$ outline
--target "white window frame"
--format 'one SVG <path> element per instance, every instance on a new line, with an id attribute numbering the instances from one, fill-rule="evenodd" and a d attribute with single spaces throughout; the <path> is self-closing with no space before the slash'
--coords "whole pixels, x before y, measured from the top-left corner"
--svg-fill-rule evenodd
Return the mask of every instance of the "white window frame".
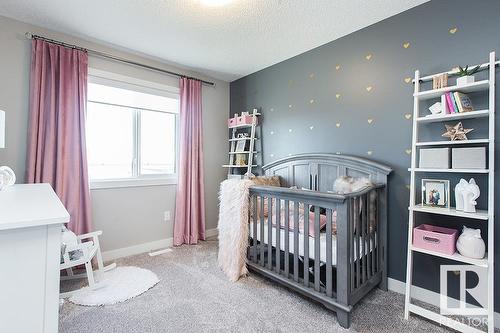
<path id="1" fill-rule="evenodd" d="M 134 131 L 134 157 L 132 171 L 135 176 L 127 178 L 105 179 L 90 179 L 90 190 L 130 187 L 176 185 L 178 181 L 179 155 L 179 113 L 175 113 L 176 130 L 175 137 L 175 168 L 173 174 L 157 175 L 139 175 L 140 161 L 140 139 L 139 134 L 140 118 L 139 114 L 141 110 L 159 112 L 161 111 L 147 110 L 139 108 L 130 108 L 134 110 L 134 122 L 135 126 Z M 88 79 L 88 83 L 99 83 L 110 86 L 128 89 L 165 96 L 178 99 L 180 98 L 180 89 L 175 87 L 122 75 L 93 68 L 89 68 Z"/>

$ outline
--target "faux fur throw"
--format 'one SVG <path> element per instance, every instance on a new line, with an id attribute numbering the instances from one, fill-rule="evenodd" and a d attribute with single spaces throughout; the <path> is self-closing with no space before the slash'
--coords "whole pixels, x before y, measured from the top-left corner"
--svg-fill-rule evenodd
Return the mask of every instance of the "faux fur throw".
<path id="1" fill-rule="evenodd" d="M 236 282 L 241 276 L 245 276 L 248 273 L 246 265 L 246 258 L 248 242 L 249 194 L 249 187 L 256 184 L 252 180 L 228 179 L 221 183 L 219 196 L 220 202 L 218 228 L 219 245 L 218 262 L 219 266 L 232 282 Z"/>

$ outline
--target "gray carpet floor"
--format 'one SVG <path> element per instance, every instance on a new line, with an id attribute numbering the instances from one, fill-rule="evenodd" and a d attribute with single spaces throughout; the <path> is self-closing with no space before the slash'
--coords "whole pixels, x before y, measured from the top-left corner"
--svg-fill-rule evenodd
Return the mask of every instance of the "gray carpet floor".
<path id="1" fill-rule="evenodd" d="M 116 262 L 120 266 L 130 265 L 149 269 L 157 274 L 161 282 L 145 293 L 126 302 L 111 306 L 97 307 L 83 307 L 65 301 L 60 316 L 60 332 L 98 333 L 127 332 L 139 333 L 160 332 L 352 332 L 447 332 L 447 330 L 423 319 L 414 316 L 407 322 L 403 317 L 404 296 L 393 292 L 386 292 L 376 289 L 364 298 L 354 309 L 350 330 L 345 330 L 338 325 L 335 314 L 285 288 L 254 274 L 235 283 L 229 282 L 217 266 L 217 241 L 206 241 L 199 245 L 174 248 L 172 252 L 154 257 L 144 254 L 121 259 Z"/>

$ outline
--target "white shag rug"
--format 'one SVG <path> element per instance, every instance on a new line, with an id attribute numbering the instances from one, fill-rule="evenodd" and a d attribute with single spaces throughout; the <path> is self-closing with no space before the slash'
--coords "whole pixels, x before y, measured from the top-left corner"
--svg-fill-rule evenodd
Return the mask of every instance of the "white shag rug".
<path id="1" fill-rule="evenodd" d="M 88 286 L 81 289 L 68 299 L 71 302 L 79 305 L 90 306 L 99 306 L 120 303 L 142 294 L 154 286 L 159 282 L 157 275 L 149 270 L 131 266 L 119 267 L 105 273 L 102 277 L 91 290 Z"/>

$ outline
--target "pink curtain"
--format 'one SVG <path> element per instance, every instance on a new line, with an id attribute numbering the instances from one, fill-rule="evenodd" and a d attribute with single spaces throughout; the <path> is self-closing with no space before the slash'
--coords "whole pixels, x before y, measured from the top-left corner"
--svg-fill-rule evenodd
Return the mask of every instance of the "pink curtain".
<path id="1" fill-rule="evenodd" d="M 30 84 L 30 103 L 28 137 L 26 183 L 50 183 L 70 214 L 70 220 L 68 227 L 77 234 L 85 233 L 91 230 L 90 194 L 89 189 L 87 165 L 85 130 L 88 60 L 88 54 L 84 51 L 63 47 L 35 39 L 32 43 L 31 73 Z"/>
<path id="2" fill-rule="evenodd" d="M 200 240 L 205 240 L 205 210 L 204 191 L 202 125 L 202 91 L 201 82 L 196 80 L 185 78 L 180 78 L 180 156 L 177 191 L 176 198 L 176 208 L 174 226 L 174 245 L 191 244 L 195 244 Z"/>

